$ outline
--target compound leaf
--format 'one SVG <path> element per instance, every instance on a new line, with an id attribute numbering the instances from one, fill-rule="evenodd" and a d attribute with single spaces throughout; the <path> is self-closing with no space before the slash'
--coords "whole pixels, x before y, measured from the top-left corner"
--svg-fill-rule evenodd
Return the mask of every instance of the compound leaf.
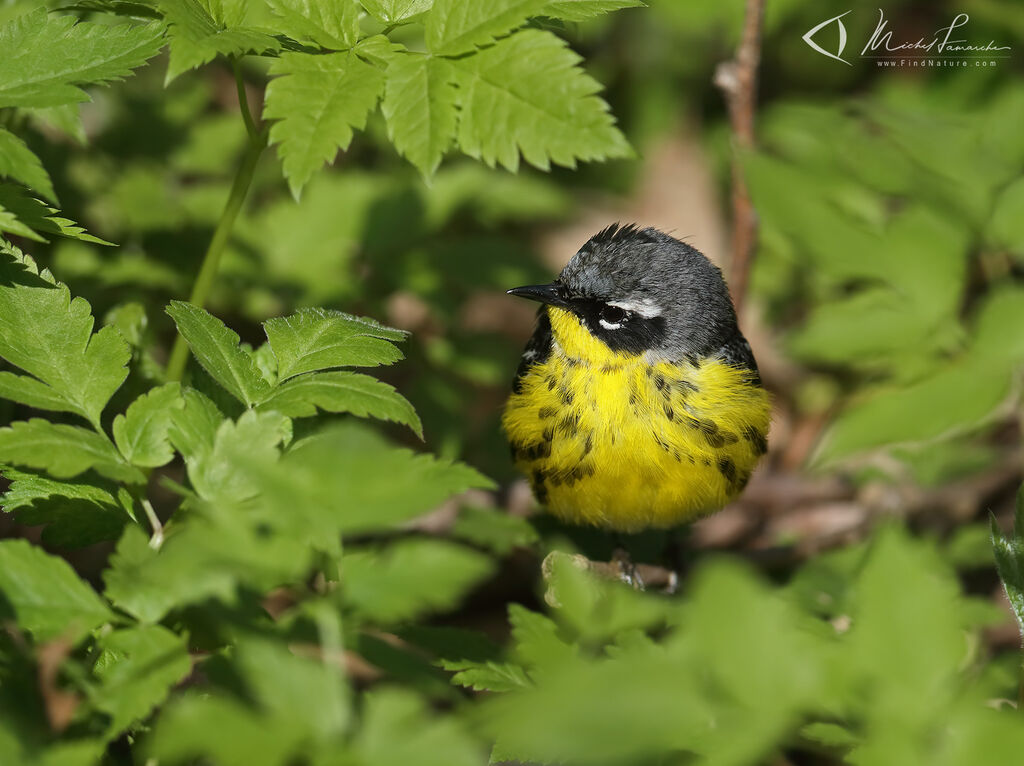
<path id="1" fill-rule="evenodd" d="M 408 333 L 381 325 L 372 320 L 325 309 L 303 309 L 292 316 L 268 320 L 263 325 L 277 362 L 278 379 L 283 381 L 302 373 L 346 366 L 373 366 L 392 363 L 403 358 L 401 353 L 391 342 L 404 340 Z"/>
<path id="2" fill-rule="evenodd" d="M 475 47 L 489 44 L 499 37 L 522 25 L 530 17 L 536 15 L 547 4 L 548 0 L 492 0 L 486 3 L 473 3 L 462 0 L 435 0 L 432 10 L 426 21 L 426 39 L 429 49 L 435 53 L 447 55 L 457 55 L 472 51 Z"/>
<path id="3" fill-rule="evenodd" d="M 168 439 L 168 433 L 175 411 L 183 409 L 184 403 L 181 397 L 180 383 L 172 382 L 153 389 L 136 399 L 123 414 L 116 417 L 112 427 L 115 443 L 127 461 L 135 465 L 147 467 L 158 467 L 170 462 L 174 454 Z"/>
<path id="4" fill-rule="evenodd" d="M 112 617 L 111 612 L 92 588 L 82 581 L 67 562 L 23 540 L 0 541 L 0 592 L 3 596 L 0 612 L 8 605 L 21 628 L 31 633 L 36 640 L 41 642 L 64 636 L 75 641 Z"/>
<path id="5" fill-rule="evenodd" d="M 38 158 L 19 137 L 0 126 L 0 176 L 5 176 L 21 183 L 33 189 L 51 201 L 56 202 L 56 196 L 49 175 Z"/>
<path id="6" fill-rule="evenodd" d="M 94 322 L 88 302 L 80 298 L 72 299 L 68 287 L 55 281 L 48 272 L 39 273 L 34 262 L 15 248 L 0 248 L 0 356 L 41 381 L 39 386 L 22 379 L 4 378 L 7 387 L 20 395 L 19 402 L 27 396 L 34 407 L 49 403 L 51 408 L 76 412 L 96 424 L 106 404 L 125 379 L 131 351 L 116 329 L 106 327 L 92 334 Z M 63 399 L 67 406 L 55 408 L 56 398 Z"/>
<path id="7" fill-rule="evenodd" d="M 326 163 L 332 161 L 338 151 L 346 149 L 353 138 L 353 129 L 363 129 L 369 113 L 376 105 L 384 85 L 384 74 L 351 52 L 322 54 L 284 53 L 271 66 L 271 74 L 277 76 L 268 84 L 264 114 L 267 120 L 277 120 L 270 131 L 271 143 L 277 144 L 284 171 L 293 194 L 297 198 L 302 188 L 315 172 Z"/>
<path id="8" fill-rule="evenodd" d="M 492 166 L 499 164 L 511 171 L 518 169 L 520 151 L 525 161 L 546 171 L 552 163 L 575 168 L 576 161 L 628 157 L 632 151 L 609 113 L 607 104 L 596 95 L 601 86 L 578 66 L 580 59 L 560 38 L 546 31 L 529 29 L 518 32 L 475 54 L 451 61 L 457 75 L 461 113 L 458 140 L 462 151 Z"/>
<path id="9" fill-rule="evenodd" d="M 170 56 L 166 78 L 168 83 L 184 72 L 202 65 L 219 55 L 234 56 L 250 52 L 257 53 L 280 50 L 280 44 L 277 39 L 257 29 L 240 25 L 245 9 L 230 13 L 224 12 L 219 19 L 212 16 L 204 5 L 196 0 L 159 0 L 158 6 L 169 24 L 170 34 Z"/>
<path id="10" fill-rule="evenodd" d="M 296 39 L 307 39 L 326 49 L 340 50 L 352 47 L 359 40 L 359 18 L 362 10 L 356 0 L 331 0 L 327 2 L 320 0 L 270 0 L 269 4 L 274 13 L 279 16 L 282 31 Z"/>
<path id="11" fill-rule="evenodd" d="M 179 331 L 204 369 L 224 388 L 245 405 L 251 407 L 269 393 L 270 386 L 260 373 L 249 354 L 239 346 L 239 336 L 218 319 L 199 307 L 180 301 L 172 301 L 166 310 L 175 322 Z"/>
<path id="12" fill-rule="evenodd" d="M 44 202 L 34 197 L 22 186 L 0 181 L 0 233 L 7 232 L 40 242 L 47 240 L 38 232 L 66 237 L 96 244 L 111 245 L 111 243 L 87 233 L 85 229 L 70 220 L 59 215 L 57 210 Z"/>
<path id="13" fill-rule="evenodd" d="M 92 468 L 108 478 L 135 483 L 144 483 L 144 476 L 136 469 L 126 464 L 114 447 L 107 439 L 95 432 L 75 426 L 54 423 L 37 418 L 26 421 L 18 421 L 5 428 L 0 429 L 0 461 L 42 470 L 57 478 L 70 478 Z"/>
<path id="14" fill-rule="evenodd" d="M 100 652 L 92 671 L 102 681 L 91 697 L 94 706 L 112 717 L 108 729 L 112 735 L 121 732 L 134 722 L 146 718 L 152 710 L 166 698 L 171 688 L 189 674 L 192 665 L 184 638 L 159 625 L 139 625 L 134 627 L 109 633 L 98 642 Z"/>
<path id="15" fill-rule="evenodd" d="M 5 62 L 0 72 L 0 106 L 49 107 L 90 100 L 80 85 L 109 82 L 125 77 L 158 53 L 163 43 L 163 31 L 160 24 L 134 25 L 125 24 L 109 25 L 77 21 L 73 16 L 48 15 L 44 9 L 39 9 L 13 19 L 0 27 L 0 61 Z"/>
<path id="16" fill-rule="evenodd" d="M 429 10 L 433 4 L 433 0 L 360 0 L 361 5 L 369 14 L 382 23 L 389 25 L 404 21 Z"/>
<path id="17" fill-rule="evenodd" d="M 446 59 L 418 56 L 401 56 L 394 59 L 387 68 L 385 91 L 382 108 L 388 127 L 389 135 L 397 150 L 426 176 L 432 175 L 455 137 L 458 115 L 456 107 L 457 95 L 452 67 Z"/>
<path id="18" fill-rule="evenodd" d="M 551 17 L 573 22 L 583 21 L 606 13 L 626 8 L 640 7 L 645 4 L 639 0 L 552 0 L 543 7 L 538 15 Z"/>
<path id="19" fill-rule="evenodd" d="M 261 409 L 272 409 L 290 417 L 306 417 L 315 415 L 318 408 L 325 411 L 338 413 L 347 412 L 362 417 L 373 417 L 401 423 L 408 426 L 422 438 L 422 425 L 412 405 L 392 387 L 367 375 L 342 371 L 307 374 L 287 381 L 260 404 Z"/>

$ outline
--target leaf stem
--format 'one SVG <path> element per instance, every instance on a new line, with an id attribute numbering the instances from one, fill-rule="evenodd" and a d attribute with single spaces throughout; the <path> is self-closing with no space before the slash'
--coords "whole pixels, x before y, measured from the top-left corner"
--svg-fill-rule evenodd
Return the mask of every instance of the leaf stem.
<path id="1" fill-rule="evenodd" d="M 151 527 L 152 533 L 149 543 L 149 547 L 155 550 L 159 550 L 164 540 L 164 534 L 163 527 L 150 502 L 147 498 L 142 498 L 141 503 Z"/>
<path id="2" fill-rule="evenodd" d="M 232 66 L 235 78 L 239 104 L 245 126 L 251 140 L 256 141 L 259 135 L 259 131 L 253 118 L 249 106 L 246 88 L 238 60 L 236 59 L 232 61 Z"/>
<path id="3" fill-rule="evenodd" d="M 257 163 L 267 145 L 267 129 L 261 129 L 249 142 L 246 152 L 236 173 L 230 194 L 206 252 L 188 302 L 202 308 L 209 296 L 219 265 L 220 260 L 230 236 L 235 221 L 249 190 Z M 178 382 L 182 379 L 190 351 L 180 332 L 175 340 L 166 368 L 166 380 Z M 243 113 L 248 113 L 247 108 L 243 107 Z"/>

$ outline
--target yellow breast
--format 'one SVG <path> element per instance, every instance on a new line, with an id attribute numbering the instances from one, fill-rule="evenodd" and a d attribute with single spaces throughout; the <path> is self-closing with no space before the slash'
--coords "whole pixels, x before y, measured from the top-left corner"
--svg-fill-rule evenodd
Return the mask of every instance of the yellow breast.
<path id="1" fill-rule="evenodd" d="M 571 523 L 596 525 L 623 531 L 675 526 L 720 508 L 741 492 L 765 448 L 770 415 L 770 398 L 763 388 L 750 382 L 748 372 L 713 359 L 699 362 L 647 362 L 644 356 L 614 352 L 588 332 L 571 313 L 549 307 L 555 345 L 547 361 L 533 366 L 520 381 L 519 391 L 511 396 L 502 419 L 519 468 L 528 476 L 538 498 L 552 513 Z"/>

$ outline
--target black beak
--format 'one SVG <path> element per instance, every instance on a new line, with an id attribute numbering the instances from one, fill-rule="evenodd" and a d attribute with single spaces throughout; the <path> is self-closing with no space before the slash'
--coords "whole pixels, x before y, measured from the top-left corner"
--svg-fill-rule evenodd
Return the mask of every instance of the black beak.
<path id="1" fill-rule="evenodd" d="M 551 284 L 516 287 L 507 291 L 507 294 L 525 298 L 553 306 L 566 307 L 570 305 L 564 286 L 556 282 Z"/>

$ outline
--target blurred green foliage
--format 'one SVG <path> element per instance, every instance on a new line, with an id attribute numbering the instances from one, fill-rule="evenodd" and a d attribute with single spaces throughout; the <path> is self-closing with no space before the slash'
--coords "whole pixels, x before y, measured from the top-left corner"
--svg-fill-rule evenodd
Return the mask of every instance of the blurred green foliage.
<path id="1" fill-rule="evenodd" d="M 994 654 L 982 637 L 1005 616 L 980 597 L 996 562 L 1019 614 L 1021 528 L 1008 537 L 979 523 L 960 527 L 948 540 L 916 539 L 894 524 L 865 542 L 820 556 L 773 582 L 727 557 L 698 563 L 676 597 L 639 593 L 581 572 L 557 553 L 550 581 L 523 588 L 538 569 L 524 551 L 568 546 L 531 521 L 453 495 L 512 477 L 496 418 L 526 330 L 507 320 L 499 291 L 550 278 L 536 242 L 592 204 L 631 193 L 653 146 L 696 125 L 719 190 L 727 193 L 730 141 L 713 71 L 734 49 L 745 3 L 625 0 L 364 0 L 357 2 L 202 0 L 0 1 L 0 51 L 16 51 L 0 69 L 0 408 L 5 511 L 39 537 L 0 544 L 0 764 L 445 764 L 493 762 L 608 764 L 757 764 L 784 756 L 798 762 L 885 764 L 1015 763 L 1023 747 L 1016 656 Z M 823 415 L 827 426 L 813 466 L 934 485 L 982 471 L 1019 446 L 1020 373 L 1024 359 L 1024 96 L 1017 57 L 985 70 L 880 71 L 871 61 L 828 62 L 799 38 L 843 5 L 779 0 L 766 3 L 757 152 L 742 157 L 762 229 L 752 288 L 766 325 L 798 375 L 776 396 L 794 418 Z M 205 309 L 185 302 L 243 158 L 262 134 L 239 115 L 239 85 L 255 113 L 274 123 Z M 1024 26 L 1011 3 L 895 0 L 884 9 L 900 30 L 935 29 L 963 10 L 971 15 L 971 34 L 1020 47 Z M 166 381 L 163 363 L 176 332 L 196 359 L 185 382 Z M 859 9 L 845 18 L 851 40 L 867 39 L 877 18 Z M 388 440 L 361 419 L 388 421 Z"/>

